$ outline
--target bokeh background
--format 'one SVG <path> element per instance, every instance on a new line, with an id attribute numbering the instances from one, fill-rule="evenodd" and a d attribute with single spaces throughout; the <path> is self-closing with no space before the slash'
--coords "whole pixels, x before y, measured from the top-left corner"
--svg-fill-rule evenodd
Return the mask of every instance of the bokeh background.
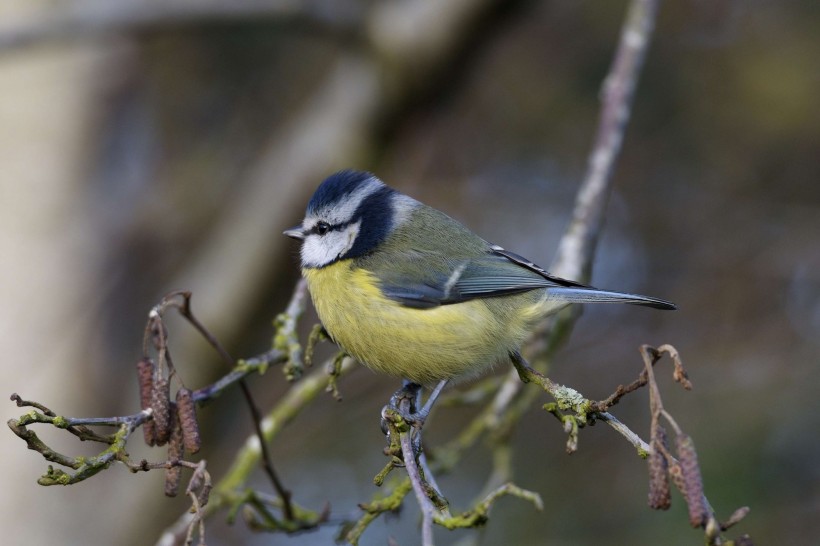
<path id="1" fill-rule="evenodd" d="M 298 274 L 296 248 L 280 231 L 297 222 L 311 193 L 324 176 L 345 166 L 371 170 L 394 186 L 463 220 L 483 237 L 548 265 L 569 215 L 595 128 L 600 87 L 613 53 L 627 2 L 566 1 L 360 2 L 207 1 L 201 2 L 7 0 L 0 5 L 0 341 L 3 353 L 0 392 L 37 400 L 68 416 L 130 414 L 138 404 L 134 372 L 147 311 L 167 290 L 192 288 L 195 310 L 235 355 L 250 356 L 268 348 L 272 317 L 283 308 Z M 600 399 L 641 369 L 638 345 L 671 343 L 680 350 L 696 389 L 684 394 L 662 373 L 666 404 L 697 443 L 707 494 L 721 517 L 744 504 L 753 510 L 735 534 L 748 531 L 758 544 L 807 544 L 820 535 L 820 365 L 820 69 L 820 12 L 815 1 L 670 0 L 663 3 L 629 126 L 593 274 L 594 285 L 660 296 L 680 304 L 675 314 L 630 307 L 588 307 L 550 373 L 552 378 Z M 690 528 L 679 496 L 666 514 L 646 508 L 646 468 L 628 444 L 603 425 L 582 431 L 579 453 L 565 455 L 563 434 L 554 419 L 535 406 L 513 436 L 515 482 L 545 496 L 544 513 L 514 498 L 500 501 L 483 531 L 436 532 L 440 544 L 696 544 L 702 536 Z M 9 432 L 1 435 L 0 523 L 6 544 L 150 544 L 186 507 L 185 499 L 165 499 L 159 473 L 132 475 L 119 467 L 71 488 L 42 488 L 35 483 L 47 464 Z M 271 447 L 279 469 L 299 503 L 317 509 L 330 500 L 336 518 L 346 517 L 375 492 L 370 480 L 384 463 L 377 413 L 397 383 L 360 368 L 342 382 L 343 402 L 321 397 Z M 203 411 L 205 455 L 217 479 L 252 428 L 237 393 L 231 391 Z M 190 385 L 200 386 L 222 373 L 218 359 L 178 321 L 170 330 L 178 368 Z M 440 483 L 456 509 L 468 507 L 491 467 L 487 452 L 478 449 Z M 334 528 L 294 537 L 252 534 L 241 524 L 226 526 L 216 518 L 209 525 L 209 544 L 329 544 Z M 410 499 L 403 513 L 372 525 L 361 544 L 416 543 L 417 510 Z M 449 409 L 436 413 L 426 441 L 443 442 L 470 420 L 472 409 Z M 615 413 L 645 436 L 649 426 L 645 392 L 622 401 Z M 275 369 L 251 381 L 254 392 L 269 406 L 287 387 Z M 43 436 L 72 452 L 85 448 L 45 431 Z M 133 442 L 132 454 L 162 458 Z M 8 401 L 6 420 L 21 413 Z"/>

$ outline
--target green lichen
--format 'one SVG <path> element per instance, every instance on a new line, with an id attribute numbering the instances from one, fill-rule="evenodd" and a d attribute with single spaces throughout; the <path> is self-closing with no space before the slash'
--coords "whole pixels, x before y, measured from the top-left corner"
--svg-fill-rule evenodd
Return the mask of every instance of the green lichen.
<path id="1" fill-rule="evenodd" d="M 47 473 L 38 479 L 38 484 L 45 486 L 56 485 L 69 485 L 71 483 L 71 476 L 65 472 L 59 469 L 56 469 L 50 465 L 48 467 Z"/>
<path id="2" fill-rule="evenodd" d="M 70 426 L 67 420 L 62 416 L 55 416 L 52 420 L 52 424 L 56 427 L 58 428 L 65 429 L 69 427 Z"/>
<path id="3" fill-rule="evenodd" d="M 272 348 L 288 355 L 288 360 L 283 368 L 283 372 L 287 380 L 290 382 L 300 379 L 304 371 L 304 365 L 302 361 L 302 348 L 296 335 L 295 328 L 295 318 L 285 313 L 276 316 L 273 322 L 275 331 L 272 343 Z"/>
<path id="4" fill-rule="evenodd" d="M 315 324 L 312 329 L 308 337 L 307 343 L 305 348 L 304 361 L 305 366 L 309 367 L 312 366 L 315 347 L 323 340 L 329 339 L 322 325 L 320 324 Z"/>

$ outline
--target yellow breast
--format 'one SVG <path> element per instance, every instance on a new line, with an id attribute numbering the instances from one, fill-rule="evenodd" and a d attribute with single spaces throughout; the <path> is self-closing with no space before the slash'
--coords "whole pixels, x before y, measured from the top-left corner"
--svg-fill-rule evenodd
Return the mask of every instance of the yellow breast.
<path id="1" fill-rule="evenodd" d="M 533 296 L 521 295 L 502 298 L 480 299 L 426 309 L 408 308 L 383 296 L 372 274 L 354 266 L 352 260 L 344 260 L 320 269 L 303 269 L 313 301 L 323 325 L 337 343 L 348 353 L 370 368 L 424 384 L 463 375 L 475 375 L 497 362 L 508 358 L 509 353 L 519 348 L 537 314 Z"/>

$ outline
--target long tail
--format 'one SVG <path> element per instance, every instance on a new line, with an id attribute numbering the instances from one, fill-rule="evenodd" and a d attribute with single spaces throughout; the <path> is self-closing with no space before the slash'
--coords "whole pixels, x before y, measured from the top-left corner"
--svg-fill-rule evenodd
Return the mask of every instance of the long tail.
<path id="1" fill-rule="evenodd" d="M 670 302 L 656 298 L 640 295 L 610 291 L 593 288 L 567 287 L 552 287 L 547 290 L 548 300 L 555 300 L 570 303 L 622 303 L 646 306 L 666 310 L 673 310 L 677 309 L 676 305 Z"/>

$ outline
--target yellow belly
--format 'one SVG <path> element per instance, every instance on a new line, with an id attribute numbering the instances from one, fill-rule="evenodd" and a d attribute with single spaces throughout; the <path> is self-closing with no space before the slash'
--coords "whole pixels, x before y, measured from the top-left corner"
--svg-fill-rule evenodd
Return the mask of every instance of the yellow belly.
<path id="1" fill-rule="evenodd" d="M 464 375 L 476 375 L 500 360 L 506 361 L 510 352 L 518 349 L 538 315 L 537 294 L 474 300 L 426 309 L 413 309 L 386 298 L 381 293 L 371 274 L 353 266 L 351 261 L 345 260 L 320 269 L 304 269 L 303 273 L 307 280 L 313 301 L 323 325 L 333 338 L 347 353 L 374 370 L 405 378 L 418 383 L 427 384 Z"/>

